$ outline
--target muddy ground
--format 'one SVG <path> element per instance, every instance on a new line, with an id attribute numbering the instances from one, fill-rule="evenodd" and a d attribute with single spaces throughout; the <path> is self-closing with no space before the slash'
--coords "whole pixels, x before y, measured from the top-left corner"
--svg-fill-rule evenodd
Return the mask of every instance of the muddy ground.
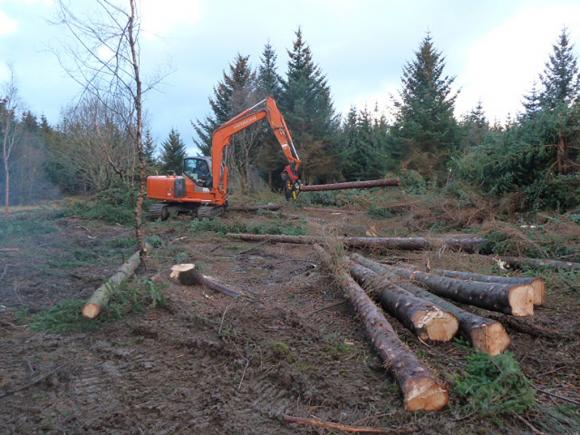
<path id="1" fill-rule="evenodd" d="M 448 409 L 436 414 L 405 413 L 398 388 L 372 349 L 359 322 L 310 246 L 234 242 L 214 232 L 193 232 L 190 220 L 151 223 L 148 230 L 163 243 L 154 250 L 147 270 L 141 270 L 135 280 L 152 279 L 168 299 L 165 308 L 150 307 L 104 324 L 98 331 L 55 334 L 30 330 L 29 323 L 34 313 L 71 298 L 86 298 L 134 249 L 131 230 L 123 226 L 59 215 L 55 210 L 39 210 L 0 221 L 1 226 L 31 220 L 0 237 L 0 433 L 321 433 L 325 431 L 283 422 L 282 415 L 310 417 L 347 424 L 383 427 L 405 433 L 530 433 L 535 430 L 551 433 L 579 432 L 578 408 L 548 392 L 579 402 L 579 323 L 578 275 L 545 272 L 549 291 L 548 304 L 536 310 L 532 324 L 562 333 L 564 337 L 536 337 L 509 329 L 513 343 L 511 349 L 526 375 L 537 388 L 537 407 L 520 416 L 510 415 L 485 417 L 469 412 L 452 387 L 463 372 L 471 349 L 457 341 L 438 345 L 422 343 L 387 314 L 400 337 L 451 386 L 451 400 Z M 300 227 L 312 234 L 383 235 L 417 234 L 416 221 L 403 214 L 374 219 L 363 210 L 285 208 L 282 215 L 230 213 L 223 222 Z M 382 253 L 381 259 L 424 265 L 428 259 L 432 265 L 488 273 L 496 267 L 491 257 L 443 252 L 399 252 Z M 206 273 L 253 296 L 236 300 L 200 287 L 182 287 L 169 280 L 169 267 L 177 262 L 195 262 Z"/>

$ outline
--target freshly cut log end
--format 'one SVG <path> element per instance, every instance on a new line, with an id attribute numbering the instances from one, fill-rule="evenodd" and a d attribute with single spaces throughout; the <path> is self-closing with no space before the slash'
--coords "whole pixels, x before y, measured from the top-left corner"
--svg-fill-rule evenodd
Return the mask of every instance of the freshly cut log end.
<path id="1" fill-rule="evenodd" d="M 531 284 L 533 288 L 533 301 L 534 305 L 545 305 L 547 298 L 547 294 L 545 280 L 541 278 L 534 278 Z"/>
<path id="2" fill-rule="evenodd" d="M 403 386 L 404 404 L 406 411 L 438 411 L 444 408 L 448 402 L 448 392 L 444 385 L 436 381 L 431 377 L 411 377 Z"/>
<path id="3" fill-rule="evenodd" d="M 494 356 L 501 354 L 509 347 L 511 340 L 508 334 L 502 324 L 495 321 L 493 321 L 474 328 L 470 332 L 470 336 L 473 346 L 480 351 L 488 354 Z"/>
<path id="4" fill-rule="evenodd" d="M 414 324 L 418 335 L 421 339 L 425 339 L 433 341 L 439 341 L 446 342 L 451 340 L 456 334 L 459 327 L 459 323 L 456 317 L 451 314 L 438 309 L 437 310 L 427 311 L 422 311 L 417 313 L 412 320 Z"/>
<path id="5" fill-rule="evenodd" d="M 511 314 L 515 316 L 529 316 L 533 314 L 534 300 L 534 290 L 532 286 L 528 285 L 520 285 L 512 287 L 509 291 L 509 302 L 511 309 Z"/>
<path id="6" fill-rule="evenodd" d="M 102 310 L 101 306 L 97 304 L 93 303 L 88 303 L 83 306 L 82 312 L 83 316 L 87 318 L 92 319 L 96 318 L 100 313 Z"/>

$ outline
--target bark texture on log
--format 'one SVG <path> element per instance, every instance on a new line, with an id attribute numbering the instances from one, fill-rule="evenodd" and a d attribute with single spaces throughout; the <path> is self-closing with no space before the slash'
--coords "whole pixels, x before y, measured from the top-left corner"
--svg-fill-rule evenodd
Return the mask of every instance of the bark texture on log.
<path id="1" fill-rule="evenodd" d="M 379 179 L 377 180 L 373 180 L 350 182 L 336 183 L 332 184 L 320 185 L 304 185 L 300 187 L 300 192 L 317 191 L 343 190 L 348 189 L 354 189 L 378 187 L 397 186 L 401 185 L 399 179 Z"/>
<path id="2" fill-rule="evenodd" d="M 240 206 L 236 206 L 228 207 L 227 210 L 232 211 L 253 212 L 251 211 L 265 210 L 276 211 L 281 209 L 281 206 L 278 204 L 269 203 L 267 204 L 250 205 Z"/>
<path id="3" fill-rule="evenodd" d="M 508 284 L 522 284 L 531 285 L 534 291 L 534 305 L 543 305 L 546 301 L 546 289 L 545 280 L 539 277 L 510 277 L 487 275 L 469 272 L 438 269 L 434 269 L 429 272 L 440 275 L 469 281 L 473 281 L 495 283 L 493 282 Z"/>
<path id="4" fill-rule="evenodd" d="M 202 274 L 196 270 L 194 264 L 181 264 L 172 266 L 170 277 L 177 280 L 180 284 L 189 286 L 196 285 L 201 285 L 231 297 L 237 297 L 241 296 L 241 293 L 224 285 L 213 278 Z"/>
<path id="5" fill-rule="evenodd" d="M 416 296 L 395 284 L 386 277 L 377 278 L 377 274 L 361 265 L 351 261 L 350 266 L 350 272 L 357 282 L 363 286 L 366 290 L 376 294 L 385 310 L 418 336 L 421 340 L 448 341 L 454 337 L 458 329 L 458 321 L 454 316 L 422 298 Z"/>
<path id="6" fill-rule="evenodd" d="M 416 250 L 443 249 L 461 250 L 467 252 L 474 252 L 486 241 L 481 238 L 434 238 L 412 237 L 337 237 L 337 240 L 350 248 L 368 248 L 378 250 L 392 249 L 399 250 Z M 324 243 L 324 238 L 320 237 L 308 236 L 274 235 L 264 234 L 228 233 L 227 237 L 248 241 L 267 241 L 279 243 L 290 243 L 305 244 Z"/>
<path id="7" fill-rule="evenodd" d="M 399 338 L 383 314 L 366 293 L 350 276 L 346 269 L 336 271 L 336 280 L 343 288 L 347 297 L 362 319 L 365 329 L 381 358 L 391 370 L 403 393 L 405 409 L 411 411 L 421 410 L 428 411 L 439 411 L 448 404 L 448 392 L 445 386 L 434 377 L 431 373 Z M 332 261 L 329 255 L 318 245 L 314 247 L 323 262 L 332 270 Z"/>
<path id="8" fill-rule="evenodd" d="M 133 275 L 141 263 L 140 250 L 131 256 L 108 280 L 97 289 L 84 305 L 82 312 L 83 316 L 90 319 L 94 319 L 101 313 L 103 308 L 107 305 L 112 295 L 116 290 L 120 284 Z M 146 250 L 149 251 L 152 247 L 148 244 L 146 244 Z"/>
<path id="9" fill-rule="evenodd" d="M 372 271 L 377 274 L 379 278 L 383 276 L 413 294 L 419 297 L 429 301 L 442 309 L 453 314 L 459 321 L 459 333 L 462 337 L 471 342 L 474 347 L 480 351 L 494 356 L 502 353 L 509 347 L 511 340 L 504 327 L 500 322 L 480 316 L 460 308 L 448 301 L 416 285 L 409 282 L 400 282 L 401 278 L 385 269 L 382 264 L 378 263 L 366 258 L 355 254 L 353 258 L 362 263 Z"/>
<path id="10" fill-rule="evenodd" d="M 543 267 L 553 268 L 559 270 L 580 270 L 580 263 L 549 259 L 542 259 L 522 257 L 517 257 L 501 256 L 500 261 L 507 264 L 512 267 L 521 268 L 525 266 L 530 267 L 542 268 Z"/>
<path id="11" fill-rule="evenodd" d="M 467 281 L 442 276 L 400 267 L 382 265 L 389 271 L 409 280 L 419 282 L 428 287 L 430 291 L 444 297 L 490 310 L 502 312 L 516 316 L 527 316 L 533 314 L 533 288 L 528 285 L 516 284 L 490 283 Z M 357 257 L 356 261 L 364 265 Z"/>

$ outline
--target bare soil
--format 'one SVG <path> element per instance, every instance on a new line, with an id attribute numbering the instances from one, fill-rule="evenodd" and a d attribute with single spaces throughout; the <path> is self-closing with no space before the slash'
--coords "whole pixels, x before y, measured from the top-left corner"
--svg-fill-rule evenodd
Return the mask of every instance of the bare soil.
<path id="1" fill-rule="evenodd" d="M 402 432 L 431 433 L 530 433 L 533 429 L 554 433 L 580 431 L 577 418 L 558 414 L 573 405 L 549 393 L 579 401 L 579 307 L 577 276 L 547 273 L 548 305 L 539 308 L 530 323 L 563 334 L 557 337 L 536 337 L 509 329 L 513 342 L 511 348 L 527 376 L 538 388 L 538 407 L 524 415 L 486 418 L 467 413 L 452 386 L 465 367 L 470 348 L 456 341 L 437 345 L 422 343 L 387 314 L 400 337 L 451 386 L 451 403 L 445 411 L 433 414 L 405 413 L 398 388 L 370 346 L 359 321 L 309 246 L 248 243 L 230 240 L 214 233 L 191 233 L 189 220 L 151 223 L 149 233 L 161 236 L 164 245 L 154 251 L 147 270 L 140 271 L 137 279 L 149 277 L 159 284 L 168 300 L 168 306 L 130 315 L 91 333 L 51 334 L 34 332 L 18 320 L 18 310 L 39 311 L 71 297 L 87 297 L 132 251 L 130 228 L 71 218 L 49 217 L 50 231 L 0 240 L 0 264 L 0 428 L 2 433 L 326 433 L 321 429 L 284 423 L 282 415 L 318 418 L 346 424 L 383 427 Z M 282 218 L 254 214 L 230 213 L 225 222 L 276 222 L 307 227 L 310 234 L 391 235 L 407 233 L 404 216 L 373 220 L 363 211 L 317 210 L 307 211 L 287 207 Z M 396 252 L 381 256 L 385 259 L 488 273 L 495 267 L 491 257 L 443 252 Z M 177 262 L 194 262 L 207 274 L 252 296 L 235 300 L 199 287 L 182 287 L 169 280 L 169 268 Z"/>

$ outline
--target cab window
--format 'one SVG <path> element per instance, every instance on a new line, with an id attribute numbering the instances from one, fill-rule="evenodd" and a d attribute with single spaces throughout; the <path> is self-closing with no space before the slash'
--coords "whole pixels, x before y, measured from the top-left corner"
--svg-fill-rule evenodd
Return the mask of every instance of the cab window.
<path id="1" fill-rule="evenodd" d="M 210 171 L 208 163 L 206 160 L 197 158 L 189 158 L 184 160 L 184 171 L 185 175 L 192 179 L 195 183 L 201 186 L 206 187 L 210 187 L 211 183 Z"/>

